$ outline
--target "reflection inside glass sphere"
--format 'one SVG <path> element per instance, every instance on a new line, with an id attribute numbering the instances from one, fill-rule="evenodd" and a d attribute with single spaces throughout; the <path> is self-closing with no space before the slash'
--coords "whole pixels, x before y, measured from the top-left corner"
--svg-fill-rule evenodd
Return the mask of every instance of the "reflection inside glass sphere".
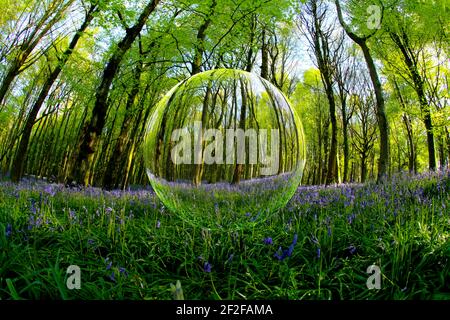
<path id="1" fill-rule="evenodd" d="M 274 86 L 257 75 L 238 70 L 218 69 L 198 74 L 176 85 L 156 106 L 148 122 L 143 149 L 146 168 L 152 186 L 160 199 L 167 207 L 187 221 L 209 228 L 236 226 L 265 218 L 287 203 L 300 183 L 305 159 L 304 139 L 300 121 L 284 95 Z"/>

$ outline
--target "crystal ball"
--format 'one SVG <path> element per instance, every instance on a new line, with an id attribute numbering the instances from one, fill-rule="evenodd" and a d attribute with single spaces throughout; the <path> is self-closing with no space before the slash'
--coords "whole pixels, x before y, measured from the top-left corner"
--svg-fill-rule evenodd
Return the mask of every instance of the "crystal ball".
<path id="1" fill-rule="evenodd" d="M 301 122 L 295 110 L 281 91 L 269 82 L 255 74 L 233 69 L 216 69 L 197 74 L 177 84 L 157 103 L 147 123 L 143 146 L 145 166 L 151 185 L 158 197 L 169 210 L 187 222 L 205 228 L 221 228 L 238 227 L 269 219 L 291 199 L 301 181 L 305 160 L 305 143 Z"/>

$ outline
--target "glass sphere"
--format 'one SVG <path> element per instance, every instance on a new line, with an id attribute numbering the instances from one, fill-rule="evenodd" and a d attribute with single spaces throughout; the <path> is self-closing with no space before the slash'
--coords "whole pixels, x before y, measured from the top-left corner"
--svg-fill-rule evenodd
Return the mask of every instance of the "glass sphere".
<path id="1" fill-rule="evenodd" d="M 166 207 L 186 221 L 205 228 L 220 228 L 239 227 L 268 218 L 290 200 L 300 183 L 305 161 L 305 144 L 301 123 L 295 111 L 281 91 L 260 76 L 239 70 L 217 69 L 197 74 L 181 82 L 169 91 L 156 106 L 147 124 L 143 147 L 145 165 L 150 182 L 157 195 Z"/>

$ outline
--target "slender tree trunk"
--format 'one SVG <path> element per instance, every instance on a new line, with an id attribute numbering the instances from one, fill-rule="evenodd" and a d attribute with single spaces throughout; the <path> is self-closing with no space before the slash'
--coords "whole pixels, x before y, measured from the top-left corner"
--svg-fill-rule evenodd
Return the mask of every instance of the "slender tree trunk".
<path id="1" fill-rule="evenodd" d="M 256 15 L 252 15 L 251 19 L 252 19 L 251 23 L 250 32 L 250 46 L 249 50 L 247 54 L 246 62 L 246 66 L 245 70 L 248 72 L 251 72 L 253 67 L 254 57 L 254 52 L 253 48 L 255 35 L 256 24 L 257 20 Z"/>
<path id="2" fill-rule="evenodd" d="M 18 61 L 14 61 L 7 72 L 0 86 L 0 106 L 3 102 L 3 101 L 6 96 L 11 85 L 15 78 L 19 73 L 19 66 Z"/>
<path id="3" fill-rule="evenodd" d="M 122 160 L 122 156 L 125 150 L 127 143 L 129 143 L 129 130 L 132 124 L 133 117 L 132 116 L 132 110 L 137 96 L 139 92 L 140 84 L 139 80 L 142 72 L 142 59 L 138 64 L 134 73 L 133 86 L 131 91 L 127 99 L 125 115 L 122 124 L 120 132 L 108 163 L 103 179 L 103 187 L 107 189 L 118 188 L 118 184 L 113 182 L 119 180 L 115 178 L 120 174 Z"/>
<path id="4" fill-rule="evenodd" d="M 446 137 L 447 145 L 447 167 L 449 167 L 450 161 L 450 134 L 446 126 L 444 128 Z"/>
<path id="5" fill-rule="evenodd" d="M 365 154 L 362 154 L 361 157 L 361 183 L 365 183 L 367 175 L 367 158 Z"/>
<path id="6" fill-rule="evenodd" d="M 192 63 L 191 61 L 192 67 L 191 75 L 197 74 L 201 71 L 201 67 L 203 63 L 203 54 L 205 50 L 204 42 L 206 38 L 206 32 L 211 23 L 211 18 L 214 13 L 215 8 L 217 4 L 216 0 L 213 0 L 209 9 L 209 13 L 200 26 L 197 32 L 195 51 L 194 57 Z M 208 118 L 208 106 L 211 94 L 211 90 L 210 86 L 208 86 L 205 98 L 204 98 L 202 110 L 202 126 L 199 139 L 200 140 L 193 142 L 198 144 L 200 150 L 197 151 L 200 153 L 195 156 L 202 160 L 203 155 L 203 147 L 204 142 L 203 139 L 203 135 Z M 202 180 L 203 170 L 203 162 L 195 166 L 193 182 L 196 186 L 200 185 Z"/>
<path id="7" fill-rule="evenodd" d="M 343 123 L 343 154 L 344 158 L 343 177 L 343 181 L 344 183 L 348 182 L 348 178 L 349 160 L 349 149 L 348 128 L 348 123 L 345 119 L 346 117 L 346 113 L 343 109 L 343 117 L 345 116 Z"/>
<path id="8" fill-rule="evenodd" d="M 241 79 L 240 83 L 241 89 L 241 101 L 242 101 L 240 113 L 239 126 L 238 128 L 244 130 L 245 132 L 245 126 L 247 114 L 247 94 L 244 87 L 246 84 Z M 238 159 L 238 157 L 236 157 L 235 161 L 237 162 L 236 163 L 232 181 L 233 184 L 239 184 L 243 170 L 244 165 L 242 164 L 237 163 Z M 245 146 L 246 142 L 244 136 L 244 141 L 243 141 L 245 149 Z M 248 156 L 248 151 L 247 149 L 246 155 Z M 282 159 L 280 159 L 280 162 L 282 162 Z"/>
<path id="9" fill-rule="evenodd" d="M 416 172 L 415 163 L 415 147 L 413 139 L 413 133 L 411 124 L 410 119 L 406 112 L 407 108 L 406 104 L 400 91 L 400 89 L 396 80 L 395 78 L 393 82 L 393 83 L 401 106 L 404 111 L 402 118 L 404 124 L 407 132 L 408 144 L 408 148 L 409 152 L 408 157 L 408 166 L 409 172 L 414 173 Z"/>
<path id="10" fill-rule="evenodd" d="M 378 181 L 382 180 L 388 174 L 390 162 L 389 133 L 389 129 L 388 122 L 385 110 L 385 103 L 383 95 L 381 83 L 379 79 L 378 73 L 374 62 L 367 45 L 365 41 L 360 44 L 360 46 L 364 54 L 365 59 L 369 70 L 370 76 L 374 89 L 377 103 L 376 114 L 378 124 L 378 128 L 380 133 L 380 155 L 378 165 Z"/>
<path id="11" fill-rule="evenodd" d="M 357 44 L 358 44 L 363 52 L 366 63 L 369 70 L 370 76 L 375 93 L 377 105 L 376 113 L 378 124 L 378 128 L 380 132 L 380 155 L 378 163 L 378 176 L 377 181 L 381 182 L 386 175 L 387 177 L 389 170 L 390 155 L 389 138 L 389 126 L 385 110 L 385 104 L 382 87 L 374 61 L 367 45 L 367 40 L 371 37 L 360 37 L 351 31 L 348 25 L 344 21 L 339 0 L 335 0 L 339 21 L 348 36 Z"/>
<path id="12" fill-rule="evenodd" d="M 269 76 L 269 57 L 268 46 L 266 40 L 266 32 L 265 27 L 262 31 L 262 35 L 261 58 L 261 77 L 269 81 L 270 81 Z"/>
<path id="13" fill-rule="evenodd" d="M 330 116 L 331 130 L 331 143 L 329 156 L 328 161 L 328 170 L 326 180 L 326 184 L 328 185 L 333 183 L 338 182 L 337 173 L 337 128 L 336 107 L 333 90 L 331 83 L 326 86 L 327 95 L 329 103 Z"/>
<path id="14" fill-rule="evenodd" d="M 208 28 L 211 23 L 211 18 L 214 13 L 215 8 L 217 4 L 216 0 L 213 0 L 210 7 L 210 11 L 199 28 L 197 32 L 196 41 L 195 51 L 193 60 L 191 63 L 192 67 L 191 76 L 201 72 L 201 67 L 203 63 L 203 55 L 205 51 L 205 47 L 204 42 L 206 38 L 206 32 Z"/>
<path id="15" fill-rule="evenodd" d="M 413 135 L 412 128 L 409 117 L 404 113 L 402 118 L 405 125 L 406 131 L 407 129 L 408 147 L 409 152 L 408 159 L 408 164 L 409 172 L 414 173 L 416 172 L 415 163 L 415 147 L 413 139 Z"/>
<path id="16" fill-rule="evenodd" d="M 333 71 L 332 69 L 333 59 L 329 42 L 327 38 L 329 35 L 323 26 L 324 16 L 320 15 L 316 0 L 312 0 L 311 3 L 310 9 L 313 20 L 309 29 L 310 36 L 311 36 L 317 64 L 321 74 L 321 78 L 326 94 L 329 106 L 329 110 L 331 129 L 331 143 L 328 155 L 328 162 L 325 179 L 325 184 L 329 185 L 338 181 L 337 154 L 337 127 L 336 104 L 333 87 Z"/>
<path id="17" fill-rule="evenodd" d="M 429 169 L 433 171 L 436 170 L 436 152 L 434 138 L 434 130 L 431 115 L 431 110 L 426 97 L 424 86 L 424 81 L 418 70 L 417 59 L 409 46 L 409 40 L 407 35 L 404 31 L 401 36 L 393 32 L 390 33 L 391 38 L 400 50 L 403 56 L 405 63 L 409 70 L 414 86 L 415 91 L 416 91 L 423 116 L 423 120 L 427 133 L 427 140 L 429 160 Z"/>
<path id="18" fill-rule="evenodd" d="M 444 136 L 440 136 L 438 140 L 438 149 L 440 169 L 443 170 L 445 167 L 446 162 L 445 149 L 444 140 Z"/>

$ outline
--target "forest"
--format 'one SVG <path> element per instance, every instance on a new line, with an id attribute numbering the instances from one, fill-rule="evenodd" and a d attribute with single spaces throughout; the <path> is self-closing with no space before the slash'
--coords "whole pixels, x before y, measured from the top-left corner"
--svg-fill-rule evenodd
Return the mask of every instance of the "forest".
<path id="1" fill-rule="evenodd" d="M 450 299 L 450 89 L 450 0 L 19 0 L 0 0 L 2 11 L 0 15 L 0 249 L 0 292 L 0 299 L 323 299 Z M 218 168 L 199 163 L 191 166 L 170 164 L 169 142 L 162 132 L 178 129 L 193 119 L 193 109 L 183 109 L 186 100 L 196 100 L 203 74 L 234 75 L 234 81 L 218 83 L 208 80 L 197 121 L 202 126 L 224 123 L 220 136 L 228 127 L 265 126 L 276 129 L 279 152 L 274 169 L 278 177 L 263 177 L 250 187 L 245 183 L 264 173 L 264 165 L 246 157 Z M 381 266 L 383 290 L 368 290 L 367 278 L 369 265 Z M 71 290 L 66 269 L 75 264 L 83 269 L 81 290 Z M 173 186 L 176 179 L 192 180 L 194 187 Z M 156 119 L 161 124 L 160 133 L 152 132 Z M 274 108 L 265 110 L 263 106 L 268 100 Z M 214 186 L 202 186 L 202 178 Z M 297 117 L 302 129 L 296 132 Z M 213 184 L 226 180 L 230 185 Z"/>
<path id="2" fill-rule="evenodd" d="M 15 182 L 28 175 L 47 178 L 59 182 L 73 182 L 110 189 L 147 184 L 141 148 L 145 125 L 157 101 L 176 83 L 199 72 L 219 68 L 239 69 L 259 74 L 285 93 L 301 116 L 307 143 L 307 159 L 303 184 L 328 184 L 342 182 L 362 182 L 404 171 L 415 173 L 448 168 L 450 151 L 449 114 L 449 69 L 448 8 L 445 1 L 326 1 L 182 1 L 4 1 L 0 25 L 0 102 L 0 171 Z"/>

